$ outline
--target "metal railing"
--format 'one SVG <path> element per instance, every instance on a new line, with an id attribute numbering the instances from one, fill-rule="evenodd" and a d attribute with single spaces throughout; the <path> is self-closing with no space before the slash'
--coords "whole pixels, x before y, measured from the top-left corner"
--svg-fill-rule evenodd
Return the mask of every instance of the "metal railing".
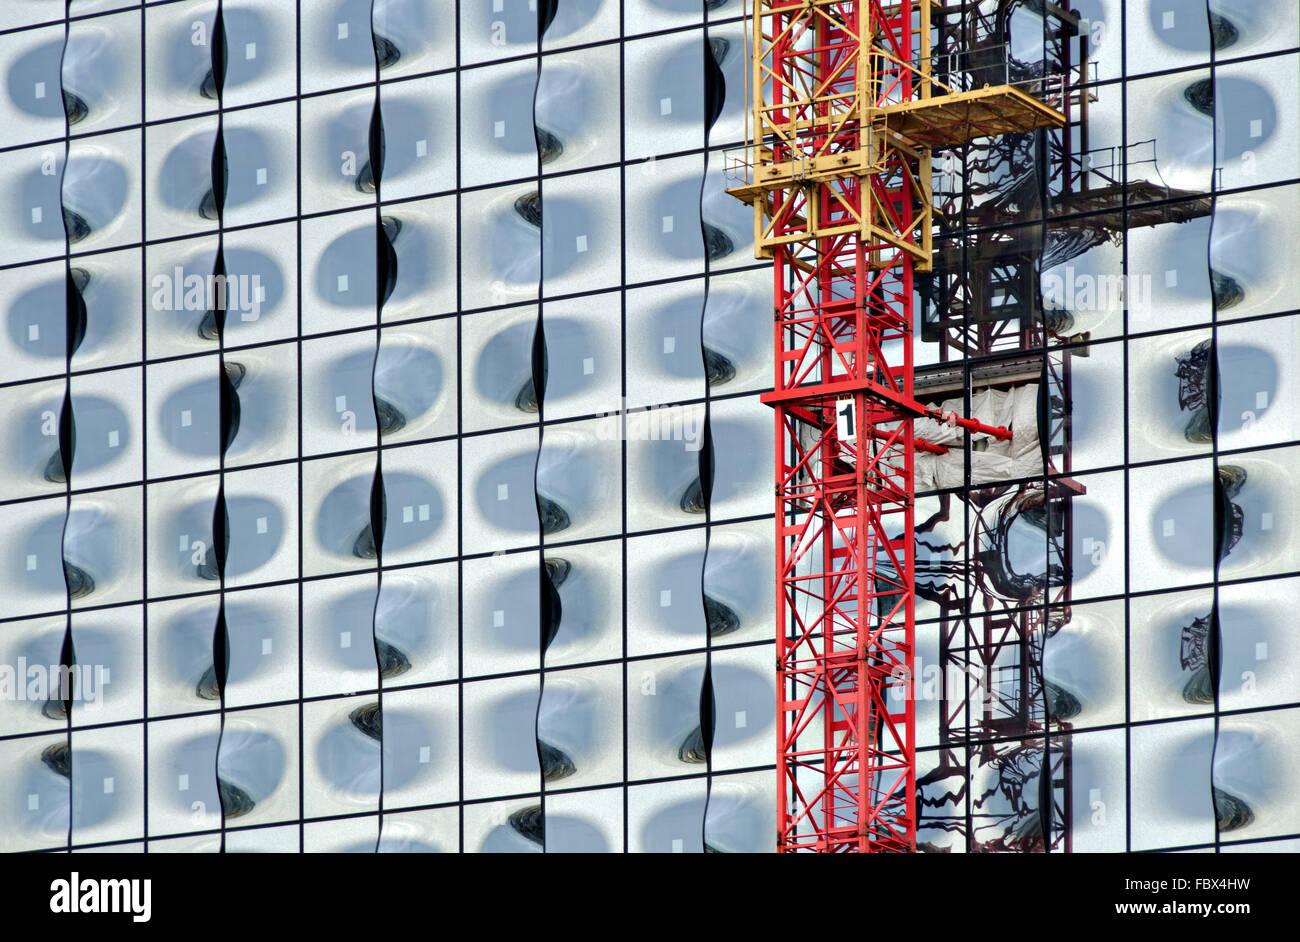
<path id="1" fill-rule="evenodd" d="M 833 155 L 844 151 L 825 149 L 826 135 L 821 131 L 803 129 L 792 135 L 768 135 L 761 141 L 732 146 L 723 150 L 723 175 L 725 188 L 754 185 L 756 168 L 761 165 L 769 165 L 769 161 L 759 161 L 756 156 L 760 150 L 776 155 L 775 162 L 791 165 L 791 178 L 796 181 L 805 179 L 813 169 L 816 158 Z M 851 132 L 864 149 L 870 150 L 873 132 L 871 127 L 860 127 L 855 126 Z"/>
<path id="2" fill-rule="evenodd" d="M 1168 185 L 1160 173 L 1158 165 L 1155 138 L 1129 144 L 1095 148 L 1081 154 L 1077 157 L 1078 177 L 1086 182 L 1088 177 L 1095 176 L 1112 185 L 1121 185 L 1126 181 L 1141 177 L 1150 178 L 1153 174 L 1163 187 Z"/>
<path id="3" fill-rule="evenodd" d="M 723 171 L 724 189 L 729 189 L 752 185 L 754 181 L 754 172 L 756 164 L 753 158 L 755 149 L 753 145 L 746 144 L 728 148 L 723 151 L 723 158 L 724 164 Z"/>
<path id="4" fill-rule="evenodd" d="M 1089 82 L 1089 63 L 1082 63 L 1074 68 L 1079 74 L 1071 80 L 1067 74 L 1025 75 L 1033 67 L 1012 57 L 1009 44 L 1003 43 L 964 50 L 933 53 L 929 58 L 917 58 L 909 65 L 915 73 L 928 79 L 932 85 L 932 94 L 973 91 L 986 87 L 1005 85 L 1019 89 L 1055 107 L 1060 107 L 1067 92 L 1071 89 Z"/>
<path id="5" fill-rule="evenodd" d="M 982 49 L 942 52 L 934 54 L 927 59 L 915 60 L 917 70 L 949 91 L 956 92 L 970 91 L 989 86 L 1011 84 L 1011 64 L 1004 45 Z"/>

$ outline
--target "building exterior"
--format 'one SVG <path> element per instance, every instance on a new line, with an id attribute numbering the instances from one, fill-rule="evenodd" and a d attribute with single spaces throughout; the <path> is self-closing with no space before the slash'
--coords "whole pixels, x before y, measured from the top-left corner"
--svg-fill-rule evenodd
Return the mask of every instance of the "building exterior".
<path id="1" fill-rule="evenodd" d="M 773 421 L 758 394 L 773 387 L 773 267 L 755 256 L 752 211 L 727 193 L 729 161 L 744 150 L 752 79 L 743 0 L 48 0 L 0 10 L 2 222 L 3 505 L 0 575 L 0 846 L 6 850 L 763 852 L 777 849 Z M 984 140 L 934 154 L 934 269 L 916 280 L 916 397 L 1016 432 L 1008 443 L 917 420 L 917 433 L 949 450 L 916 458 L 916 849 L 935 852 L 1295 849 L 1300 819 L 1288 782 L 1299 764 L 1300 657 L 1286 614 L 1300 602 L 1299 415 L 1300 17 L 1291 0 L 1078 0 L 1075 5 L 992 0 L 935 8 L 933 69 L 955 83 L 1010 83 L 1060 103 L 1066 128 Z"/>

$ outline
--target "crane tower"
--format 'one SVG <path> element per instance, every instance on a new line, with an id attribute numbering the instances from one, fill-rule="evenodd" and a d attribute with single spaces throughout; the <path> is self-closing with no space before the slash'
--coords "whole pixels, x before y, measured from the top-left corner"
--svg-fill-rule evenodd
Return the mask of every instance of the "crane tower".
<path id="1" fill-rule="evenodd" d="M 756 255 L 773 260 L 775 388 L 761 397 L 775 412 L 778 851 L 909 852 L 916 847 L 915 715 L 912 694 L 914 640 L 913 452 L 945 450 L 914 435 L 913 420 L 923 415 L 1006 440 L 1011 432 L 920 404 L 913 396 L 914 276 L 933 266 L 931 152 L 983 138 L 1065 125 L 1062 113 L 1018 86 L 986 83 L 983 74 L 954 67 L 951 55 L 931 56 L 932 15 L 944 5 L 933 0 L 755 0 L 750 23 L 750 112 L 746 147 L 729 161 L 729 192 L 753 206 Z"/>

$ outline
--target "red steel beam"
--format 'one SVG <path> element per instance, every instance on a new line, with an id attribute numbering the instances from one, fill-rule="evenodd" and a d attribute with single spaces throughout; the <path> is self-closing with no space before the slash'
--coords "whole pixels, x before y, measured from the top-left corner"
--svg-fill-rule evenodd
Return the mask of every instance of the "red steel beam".
<path id="1" fill-rule="evenodd" d="M 933 412 L 912 398 L 913 255 L 889 240 L 864 240 L 861 230 L 778 243 L 774 248 L 776 374 L 773 392 L 763 397 L 775 410 L 777 485 L 779 850 L 830 852 L 910 851 L 915 848 L 915 715 L 910 692 L 914 647 L 913 451 L 947 451 L 913 436 L 912 418 Z M 868 13 L 901 59 L 910 59 L 913 4 L 906 0 L 885 17 L 878 3 L 845 2 L 822 8 L 830 15 L 813 17 L 811 49 L 793 33 L 773 50 L 774 103 L 790 102 L 789 120 L 806 121 L 813 130 L 805 141 L 774 143 L 772 162 L 793 161 L 800 146 L 819 153 L 852 152 L 866 147 L 866 129 L 857 121 L 834 127 L 827 117 L 837 97 L 857 95 L 858 81 L 871 82 L 881 96 L 913 94 L 908 70 L 863 77 L 858 36 Z M 914 167 L 896 150 L 884 173 L 874 178 L 840 178 L 806 185 L 800 219 L 790 212 L 774 221 L 774 235 L 797 234 L 813 217 L 822 233 L 883 208 L 895 235 L 912 233 Z M 836 408 L 850 397 L 862 425 L 855 441 L 841 441 L 836 431 Z M 799 103 L 787 95 L 781 79 L 795 85 L 798 71 L 820 91 Z M 789 14 L 773 16 L 774 35 L 800 18 L 803 4 L 788 4 Z"/>
<path id="2" fill-rule="evenodd" d="M 752 74 L 758 173 L 731 192 L 754 205 L 757 247 L 773 257 L 775 381 L 762 400 L 774 408 L 776 433 L 778 850 L 826 852 L 914 851 L 916 844 L 915 714 L 912 693 L 915 634 L 914 451 L 944 454 L 947 448 L 914 435 L 913 419 L 926 417 L 966 432 L 1008 441 L 1013 432 L 916 402 L 913 386 L 913 289 L 916 265 L 930 263 L 930 140 L 904 140 L 883 116 L 903 114 L 928 127 L 923 112 L 937 104 L 916 69 L 928 69 L 930 0 L 756 0 Z M 934 126 L 959 143 L 979 133 L 948 114 Z M 851 400 L 857 433 L 839 437 L 836 411 Z M 1013 108 L 1006 121 L 1027 131 L 1041 125 L 1041 115 Z M 1016 105 L 1018 93 L 1005 88 L 985 96 Z"/>

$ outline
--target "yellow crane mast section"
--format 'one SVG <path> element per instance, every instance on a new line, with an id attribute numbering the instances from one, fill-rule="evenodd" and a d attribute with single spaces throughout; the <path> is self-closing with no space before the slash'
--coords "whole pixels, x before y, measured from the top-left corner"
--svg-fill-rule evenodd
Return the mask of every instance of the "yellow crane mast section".
<path id="1" fill-rule="evenodd" d="M 890 244 L 912 255 L 917 270 L 931 269 L 933 216 L 930 151 L 956 147 L 980 138 L 1066 125 L 1062 112 L 1009 83 L 959 91 L 933 75 L 930 35 L 931 12 L 940 2 L 918 4 L 914 59 L 904 62 L 882 43 L 881 24 L 872 21 L 867 0 L 854 54 L 842 58 L 830 75 L 817 75 L 817 49 L 808 41 L 805 68 L 774 67 L 777 45 L 797 42 L 823 19 L 842 31 L 846 26 L 837 14 L 846 0 L 756 0 L 751 23 L 750 111 L 743 158 L 730 157 L 728 192 L 755 208 L 755 257 L 771 258 L 773 248 L 858 231 L 863 239 Z M 913 168 L 914 225 L 911 232 L 897 232 L 871 198 L 861 201 L 862 211 L 847 209 L 835 225 L 824 225 L 819 200 L 835 200 L 835 181 L 869 178 L 901 162 Z M 901 74 L 908 74 L 912 87 L 908 100 L 892 101 Z M 851 89 L 845 90 L 842 77 L 852 64 L 855 78 Z M 775 145 L 795 158 L 779 162 L 772 159 Z M 775 88 L 782 90 L 778 100 L 767 100 Z M 859 146 L 846 149 L 845 138 L 856 140 Z M 774 232 L 777 218 L 784 232 Z"/>

